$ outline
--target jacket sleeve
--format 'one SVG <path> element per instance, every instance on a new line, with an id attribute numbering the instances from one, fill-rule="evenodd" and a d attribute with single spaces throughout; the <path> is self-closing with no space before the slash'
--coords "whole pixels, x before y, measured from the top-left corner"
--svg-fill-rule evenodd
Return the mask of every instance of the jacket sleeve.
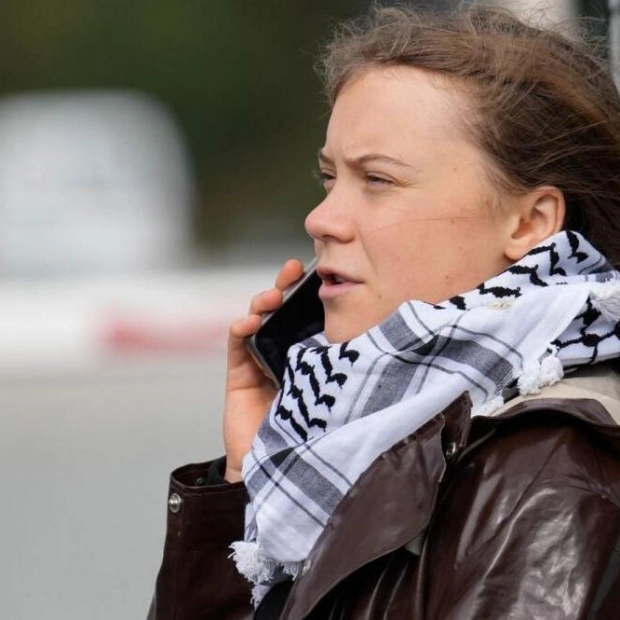
<path id="1" fill-rule="evenodd" d="M 247 494 L 243 484 L 213 484 L 214 462 L 194 465 L 188 465 L 174 471 L 171 476 L 168 504 L 167 530 L 161 567 L 157 579 L 155 592 L 147 620 L 245 620 L 252 617 L 249 583 L 239 575 L 230 557 L 229 544 L 243 538 L 244 509 L 247 502 Z"/>
<path id="2" fill-rule="evenodd" d="M 429 532 L 422 560 L 427 581 L 425 618 L 429 620 L 463 620 L 488 618 L 544 620 L 617 619 L 620 606 L 620 463 L 617 449 L 603 443 L 584 426 L 543 423 L 535 426 L 500 429 L 494 438 L 465 455 L 454 468 L 454 473 L 446 482 L 446 489 Z"/>

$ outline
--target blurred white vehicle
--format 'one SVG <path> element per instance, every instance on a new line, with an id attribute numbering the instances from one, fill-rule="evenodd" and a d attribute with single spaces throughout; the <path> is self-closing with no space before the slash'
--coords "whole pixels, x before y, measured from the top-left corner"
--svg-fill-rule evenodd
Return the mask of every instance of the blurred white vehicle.
<path id="1" fill-rule="evenodd" d="M 16 95 L 0 100 L 0 275 L 10 277 L 59 276 L 68 274 L 136 270 L 173 265 L 187 251 L 190 235 L 190 211 L 193 189 L 184 142 L 171 114 L 153 98 L 130 92 L 87 91 Z"/>

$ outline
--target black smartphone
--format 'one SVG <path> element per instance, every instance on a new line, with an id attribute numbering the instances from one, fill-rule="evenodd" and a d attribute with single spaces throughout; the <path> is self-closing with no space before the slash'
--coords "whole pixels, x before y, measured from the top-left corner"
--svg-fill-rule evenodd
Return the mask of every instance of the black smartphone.
<path id="1" fill-rule="evenodd" d="M 286 361 L 286 354 L 290 346 L 324 330 L 324 309 L 317 292 L 322 282 L 315 270 L 316 258 L 309 265 L 301 279 L 284 292 L 284 298 L 281 307 L 265 316 L 258 331 L 246 341 L 248 349 L 265 374 L 277 388 L 281 387 Z"/>

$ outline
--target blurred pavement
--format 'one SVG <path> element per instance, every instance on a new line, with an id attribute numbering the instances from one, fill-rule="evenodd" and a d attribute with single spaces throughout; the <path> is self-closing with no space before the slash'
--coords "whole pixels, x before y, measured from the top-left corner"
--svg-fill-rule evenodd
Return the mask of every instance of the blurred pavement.
<path id="1" fill-rule="evenodd" d="M 165 530 L 168 472 L 182 464 L 214 457 L 221 453 L 220 422 L 223 398 L 224 356 L 205 356 L 117 361 L 85 370 L 61 370 L 36 377 L 0 377 L 0 455 L 2 511 L 0 534 L 0 596 L 3 618 L 10 620 L 135 620 L 146 616 L 162 550 Z"/>

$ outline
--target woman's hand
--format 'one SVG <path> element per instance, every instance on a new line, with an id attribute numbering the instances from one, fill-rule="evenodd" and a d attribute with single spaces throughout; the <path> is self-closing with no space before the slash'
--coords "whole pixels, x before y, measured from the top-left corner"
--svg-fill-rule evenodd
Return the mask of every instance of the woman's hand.
<path id="1" fill-rule="evenodd" d="M 232 323 L 230 327 L 228 342 L 228 358 L 224 420 L 224 439 L 226 454 L 226 471 L 224 476 L 227 481 L 234 482 L 241 480 L 242 459 L 249 450 L 260 425 L 271 405 L 276 393 L 275 389 L 259 368 L 247 349 L 245 340 L 260 328 L 263 313 L 274 311 L 282 305 L 283 291 L 299 279 L 304 273 L 303 263 L 294 259 L 286 262 L 280 271 L 276 280 L 275 288 L 260 293 L 252 299 L 248 315 Z"/>

